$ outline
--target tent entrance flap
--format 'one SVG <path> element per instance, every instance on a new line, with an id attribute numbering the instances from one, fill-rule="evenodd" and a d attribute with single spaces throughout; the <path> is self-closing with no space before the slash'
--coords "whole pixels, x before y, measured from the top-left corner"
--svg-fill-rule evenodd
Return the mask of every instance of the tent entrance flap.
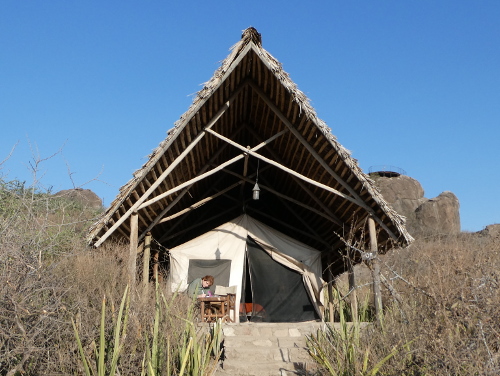
<path id="1" fill-rule="evenodd" d="M 207 275 L 212 275 L 215 281 L 214 285 L 209 289 L 213 294 L 215 290 L 215 285 L 229 286 L 231 263 L 231 259 L 217 259 L 213 260 L 199 259 L 190 259 L 189 262 L 188 272 L 188 276 L 187 280 L 191 281 L 197 278 L 201 278 Z"/>
<path id="2" fill-rule="evenodd" d="M 251 284 L 251 288 L 246 290 L 251 292 L 251 298 L 245 293 L 245 307 L 250 320 L 277 322 L 297 322 L 315 320 L 319 319 L 304 285 L 302 277 L 298 272 L 294 271 L 272 259 L 252 238 L 247 238 L 247 261 L 249 277 L 245 280 Z"/>

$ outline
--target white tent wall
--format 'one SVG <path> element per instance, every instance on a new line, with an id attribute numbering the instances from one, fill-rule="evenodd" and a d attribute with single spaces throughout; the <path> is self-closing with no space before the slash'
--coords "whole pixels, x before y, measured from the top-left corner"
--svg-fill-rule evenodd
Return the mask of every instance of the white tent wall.
<path id="1" fill-rule="evenodd" d="M 192 240 L 170 250 L 170 282 L 172 291 L 185 291 L 189 282 L 187 279 L 190 259 L 206 260 L 225 259 L 231 259 L 229 286 L 237 286 L 237 294 L 236 298 L 237 306 L 241 299 L 242 280 L 244 271 L 247 236 L 251 237 L 276 261 L 301 274 L 307 291 L 318 314 L 321 318 L 322 295 L 320 291 L 322 285 L 321 274 L 321 257 L 320 252 L 301 243 L 246 215 L 243 215 Z M 235 315 L 238 321 L 239 315 Z"/>
<path id="2" fill-rule="evenodd" d="M 170 279 L 172 291 L 186 291 L 189 282 L 187 279 L 190 259 L 206 260 L 225 259 L 231 259 L 231 264 L 229 286 L 237 286 L 237 292 L 236 301 L 239 302 L 241 298 L 241 289 L 245 255 L 247 234 L 247 230 L 239 225 L 236 221 L 227 223 L 196 238 L 170 250 Z"/>

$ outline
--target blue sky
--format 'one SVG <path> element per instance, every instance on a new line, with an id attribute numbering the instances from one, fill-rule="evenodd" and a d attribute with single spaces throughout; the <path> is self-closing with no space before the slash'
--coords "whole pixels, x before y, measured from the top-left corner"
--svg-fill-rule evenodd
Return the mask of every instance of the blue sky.
<path id="1" fill-rule="evenodd" d="M 262 34 L 264 48 L 278 59 L 343 146 L 350 150 L 366 173 L 373 165 L 392 165 L 403 169 L 422 184 L 427 199 L 449 190 L 460 199 L 462 230 L 479 231 L 487 225 L 500 222 L 500 156 L 500 1 L 425 1 L 267 1 L 239 2 L 198 1 L 184 2 L 148 1 L 35 1 L 1 0 L 0 5 L 0 162 L 0 175 L 33 183 L 32 168 L 35 159 L 42 159 L 38 169 L 40 183 L 54 192 L 75 187 L 92 189 L 109 205 L 120 189 L 146 161 L 149 153 L 166 137 L 166 133 L 191 104 L 193 96 L 212 75 L 246 27 L 253 26 Z"/>

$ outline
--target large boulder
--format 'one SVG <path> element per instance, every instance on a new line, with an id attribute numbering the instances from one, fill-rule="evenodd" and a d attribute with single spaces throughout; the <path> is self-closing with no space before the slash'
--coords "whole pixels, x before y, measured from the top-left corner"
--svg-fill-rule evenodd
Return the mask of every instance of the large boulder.
<path id="1" fill-rule="evenodd" d="M 416 226 L 418 229 L 420 234 L 427 235 L 439 235 L 456 234 L 460 232 L 459 201 L 457 197 L 450 191 L 445 191 L 435 198 L 427 200 L 418 207 L 415 212 L 416 218 Z"/>
<path id="2" fill-rule="evenodd" d="M 407 221 L 407 228 L 410 233 L 415 232 L 414 224 L 416 220 L 415 212 L 418 207 L 428 199 L 424 199 L 424 191 L 420 183 L 416 180 L 410 177 L 404 175 L 400 175 L 396 177 L 381 177 L 375 178 L 376 183 L 382 193 L 384 198 L 393 208 L 398 213 L 406 217 Z"/>
<path id="3" fill-rule="evenodd" d="M 63 197 L 67 199 L 75 202 L 85 207 L 97 209 L 101 209 L 103 205 L 102 200 L 92 191 L 88 189 L 77 188 L 75 189 L 63 190 L 58 192 L 53 195 L 59 197 Z"/>
<path id="4" fill-rule="evenodd" d="M 459 200 L 452 192 L 447 191 L 434 198 L 430 199 L 424 197 L 424 191 L 420 183 L 416 180 L 403 174 L 396 177 L 385 177 L 374 174 L 372 177 L 384 198 L 393 208 L 397 212 L 407 218 L 406 225 L 407 229 L 413 237 L 420 236 L 446 234 L 455 234 L 460 232 Z"/>

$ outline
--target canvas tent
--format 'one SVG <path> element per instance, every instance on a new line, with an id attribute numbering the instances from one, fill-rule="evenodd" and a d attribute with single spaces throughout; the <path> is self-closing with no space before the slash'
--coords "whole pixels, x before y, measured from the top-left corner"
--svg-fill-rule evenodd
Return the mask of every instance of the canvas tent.
<path id="1" fill-rule="evenodd" d="M 209 273 L 214 275 L 216 284 L 227 286 L 236 286 L 236 302 L 259 304 L 263 309 L 263 313 L 259 312 L 259 318 L 265 321 L 305 321 L 321 317 L 322 297 L 320 290 L 322 286 L 321 273 L 321 253 L 269 227 L 247 215 L 243 215 L 179 246 L 170 250 L 171 266 L 170 281 L 172 290 L 184 291 L 193 278 Z M 249 282 L 251 286 L 244 286 Z"/>
<path id="2" fill-rule="evenodd" d="M 393 247 L 405 246 L 413 240 L 405 229 L 405 220 L 387 204 L 369 176 L 365 175 L 349 152 L 341 145 L 276 59 L 262 47 L 261 35 L 253 28 L 248 28 L 243 33 L 240 41 L 233 46 L 229 55 L 195 98 L 192 105 L 181 117 L 146 162 L 123 187 L 108 209 L 90 229 L 88 240 L 96 248 L 113 239 L 130 241 L 130 276 L 135 275 L 137 255 L 147 268 L 150 262 L 157 264 L 166 250 L 173 249 L 245 214 L 294 240 L 320 252 L 323 276 L 328 282 L 364 259 L 360 250 L 369 250 L 374 236 L 378 245 L 377 252 L 383 253 Z M 260 199 L 252 200 L 252 191 L 257 183 L 260 190 Z M 141 278 L 146 282 L 155 275 L 146 269 Z M 142 131 L 134 137 L 147 137 L 147 127 L 141 126 Z M 356 247 L 346 247 L 345 238 L 350 238 Z M 152 253 L 146 244 L 150 238 L 154 239 Z"/>

